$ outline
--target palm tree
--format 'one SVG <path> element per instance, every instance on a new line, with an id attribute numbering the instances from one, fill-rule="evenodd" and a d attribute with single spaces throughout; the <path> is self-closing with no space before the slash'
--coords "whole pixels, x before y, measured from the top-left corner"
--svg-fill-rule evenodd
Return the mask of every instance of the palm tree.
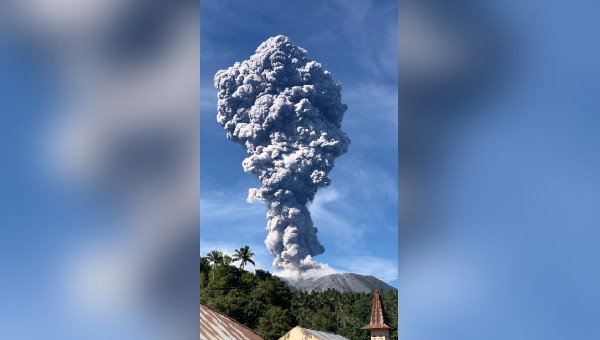
<path id="1" fill-rule="evenodd" d="M 206 257 L 211 264 L 211 266 L 213 269 L 212 273 L 213 279 L 214 281 L 214 269 L 217 264 L 223 263 L 224 257 L 222 252 L 217 250 L 214 250 L 209 253 L 208 253 Z"/>
<path id="2" fill-rule="evenodd" d="M 222 252 L 217 250 L 214 250 L 207 254 L 207 258 L 212 265 L 211 265 L 213 268 L 218 264 L 222 263 L 224 258 Z"/>
<path id="3" fill-rule="evenodd" d="M 232 258 L 236 261 L 241 261 L 240 264 L 240 268 L 243 269 L 248 262 L 255 266 L 255 262 L 251 259 L 254 254 L 251 252 L 248 245 L 244 246 L 246 247 L 240 248 L 238 251 L 236 248 L 234 257 Z"/>

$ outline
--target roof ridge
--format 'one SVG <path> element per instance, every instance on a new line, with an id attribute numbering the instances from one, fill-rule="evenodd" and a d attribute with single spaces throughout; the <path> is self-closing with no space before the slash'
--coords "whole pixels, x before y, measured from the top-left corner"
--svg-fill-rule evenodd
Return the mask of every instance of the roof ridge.
<path id="1" fill-rule="evenodd" d="M 333 333 L 331 332 L 318 330 L 310 328 L 303 327 L 299 325 L 295 327 L 300 327 L 300 328 L 312 331 L 324 333 L 334 335 L 338 335 L 340 334 Z"/>

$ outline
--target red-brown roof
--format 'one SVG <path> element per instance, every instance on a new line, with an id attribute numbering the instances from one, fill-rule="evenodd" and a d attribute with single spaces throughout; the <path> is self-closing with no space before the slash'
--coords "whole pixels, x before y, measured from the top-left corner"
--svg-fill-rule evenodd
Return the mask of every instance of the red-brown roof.
<path id="1" fill-rule="evenodd" d="M 369 325 L 362 328 L 366 330 L 375 329 L 394 329 L 388 325 L 386 321 L 384 309 L 378 289 L 375 290 L 375 295 L 373 300 L 370 321 Z"/>
<path id="2" fill-rule="evenodd" d="M 263 340 L 259 335 L 247 327 L 232 319 L 212 309 L 205 305 L 200 304 L 200 340 Z"/>

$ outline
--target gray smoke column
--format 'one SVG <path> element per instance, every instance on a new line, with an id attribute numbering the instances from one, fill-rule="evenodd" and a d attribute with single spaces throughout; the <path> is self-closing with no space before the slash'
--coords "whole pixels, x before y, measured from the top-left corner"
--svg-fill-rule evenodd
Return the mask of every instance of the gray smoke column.
<path id="1" fill-rule="evenodd" d="M 245 171 L 256 175 L 261 182 L 261 188 L 249 190 L 248 201 L 264 201 L 268 202 L 267 223 L 268 234 L 265 243 L 270 251 L 276 256 L 272 266 L 298 272 L 321 267 L 311 257 L 323 253 L 325 249 L 317 239 L 317 233 L 306 205 L 313 200 L 318 188 L 329 186 L 331 179 L 327 176 L 334 166 L 334 159 L 347 151 L 350 140 L 341 129 L 341 123 L 347 106 L 341 103 L 341 84 L 333 80 L 328 72 L 318 63 L 305 58 L 307 51 L 292 44 L 290 38 L 280 35 L 264 41 L 248 61 L 237 62 L 226 70 L 220 70 L 215 76 L 214 81 L 218 91 L 218 108 L 217 121 L 227 132 L 228 138 L 245 146 L 249 155 L 242 163 Z"/>

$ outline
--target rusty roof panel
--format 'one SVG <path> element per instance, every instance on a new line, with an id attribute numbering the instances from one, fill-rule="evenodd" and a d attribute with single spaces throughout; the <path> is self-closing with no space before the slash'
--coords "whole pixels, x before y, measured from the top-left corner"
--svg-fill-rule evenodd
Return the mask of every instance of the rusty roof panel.
<path id="1" fill-rule="evenodd" d="M 200 340 L 263 340 L 259 335 L 250 329 L 234 320 L 200 303 Z"/>

